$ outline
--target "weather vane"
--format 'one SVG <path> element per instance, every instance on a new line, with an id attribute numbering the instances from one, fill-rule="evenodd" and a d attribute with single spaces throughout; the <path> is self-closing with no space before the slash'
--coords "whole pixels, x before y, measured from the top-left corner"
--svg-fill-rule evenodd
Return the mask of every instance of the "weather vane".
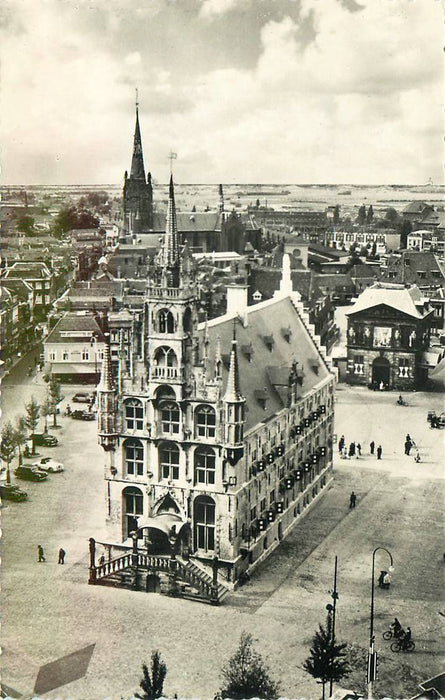
<path id="1" fill-rule="evenodd" d="M 177 159 L 177 153 L 170 151 L 168 158 L 170 161 L 170 170 L 172 174 L 172 166 L 173 160 Z"/>

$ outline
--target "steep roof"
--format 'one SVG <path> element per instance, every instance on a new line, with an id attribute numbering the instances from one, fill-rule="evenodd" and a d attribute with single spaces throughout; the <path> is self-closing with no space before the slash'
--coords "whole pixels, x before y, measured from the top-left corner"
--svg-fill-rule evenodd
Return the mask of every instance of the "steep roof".
<path id="1" fill-rule="evenodd" d="M 290 297 L 268 300 L 247 309 L 248 326 L 244 327 L 240 321 L 236 322 L 236 336 L 239 349 L 250 346 L 249 354 L 238 350 L 240 390 L 246 399 L 246 429 L 249 430 L 285 407 L 287 388 L 284 384 L 284 376 L 289 374 L 293 362 L 298 361 L 298 367 L 303 369 L 303 383 L 298 388 L 299 396 L 305 395 L 318 384 L 328 378 L 330 373 L 314 341 L 308 332 L 301 316 Z M 207 331 L 210 342 L 209 347 L 209 364 L 215 361 L 218 336 L 223 356 L 228 356 L 231 349 L 233 329 L 233 316 L 226 315 L 208 322 Z M 223 364 L 223 388 L 227 383 L 228 368 Z M 282 332 L 283 327 L 290 327 L 291 333 L 287 339 Z M 201 342 L 204 335 L 204 324 L 200 325 Z M 260 403 L 257 393 L 261 389 L 262 399 Z"/>
<path id="2" fill-rule="evenodd" d="M 100 327 L 93 315 L 85 314 L 67 313 L 56 325 L 50 332 L 44 343 L 57 343 L 76 342 L 83 343 L 90 340 L 93 335 L 96 337 L 98 342 L 104 342 L 104 337 Z M 66 333 L 76 333 L 76 336 L 67 336 Z"/>
<path id="3" fill-rule="evenodd" d="M 431 309 L 426 310 L 423 305 L 424 303 L 424 298 L 418 287 L 414 286 L 407 288 L 401 285 L 376 283 L 362 292 L 351 309 L 344 313 L 348 316 L 380 305 L 384 305 L 397 310 L 416 319 L 421 319 L 432 313 Z"/>
<path id="4" fill-rule="evenodd" d="M 221 231 L 222 219 L 220 212 L 176 212 L 177 227 L 179 232 L 196 231 L 204 232 L 207 231 Z M 158 232 L 165 232 L 166 218 L 165 213 L 155 212 L 153 216 L 153 231 Z"/>
<path id="5" fill-rule="evenodd" d="M 439 263 L 435 255 L 432 251 L 420 251 L 408 250 L 403 252 L 401 256 L 391 256 L 388 260 L 388 267 L 383 279 L 391 279 L 392 282 L 406 284 L 420 284 L 422 286 L 429 283 L 437 286 L 444 283 L 445 280 Z M 422 283 L 420 281 L 419 272 L 425 273 Z M 391 272 L 396 272 L 395 276 L 390 275 Z"/>
<path id="6" fill-rule="evenodd" d="M 403 213 L 414 214 L 420 214 L 426 209 L 432 209 L 431 205 L 429 205 L 422 201 L 414 201 L 409 204 L 403 209 Z"/>

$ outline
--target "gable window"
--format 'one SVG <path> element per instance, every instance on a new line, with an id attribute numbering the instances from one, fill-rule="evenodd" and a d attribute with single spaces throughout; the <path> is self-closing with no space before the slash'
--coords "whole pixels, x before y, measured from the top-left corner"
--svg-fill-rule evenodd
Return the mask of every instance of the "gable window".
<path id="1" fill-rule="evenodd" d="M 172 402 L 166 402 L 161 404 L 161 428 L 164 433 L 179 434 L 180 418 L 180 411 L 179 407 L 176 403 Z"/>
<path id="2" fill-rule="evenodd" d="M 69 352 L 67 351 L 63 351 L 62 358 L 62 359 L 66 361 L 67 360 L 69 360 Z"/>
<path id="3" fill-rule="evenodd" d="M 195 451 L 194 456 L 195 478 L 195 483 L 210 484 L 215 484 L 215 454 L 213 449 L 205 447 L 198 447 Z"/>
<path id="4" fill-rule="evenodd" d="M 136 400 L 127 400 L 125 403 L 125 414 L 126 430 L 132 430 L 134 429 L 139 430 L 143 430 L 143 407 L 141 401 L 134 399 Z"/>
<path id="5" fill-rule="evenodd" d="M 173 443 L 162 443 L 159 448 L 159 461 L 161 474 L 161 478 L 175 480 L 179 479 L 179 464 L 180 454 L 179 447 Z"/>
<path id="6" fill-rule="evenodd" d="M 88 361 L 89 359 L 89 351 L 88 349 L 84 349 L 82 350 L 82 354 L 81 356 L 83 361 Z"/>
<path id="7" fill-rule="evenodd" d="M 138 440 L 127 440 L 124 444 L 124 454 L 125 468 L 127 475 L 143 476 L 143 466 L 144 452 L 142 443 Z"/>
<path id="8" fill-rule="evenodd" d="M 215 437 L 216 414 L 214 409 L 209 406 L 199 406 L 195 412 L 195 426 L 197 437 L 211 438 Z"/>

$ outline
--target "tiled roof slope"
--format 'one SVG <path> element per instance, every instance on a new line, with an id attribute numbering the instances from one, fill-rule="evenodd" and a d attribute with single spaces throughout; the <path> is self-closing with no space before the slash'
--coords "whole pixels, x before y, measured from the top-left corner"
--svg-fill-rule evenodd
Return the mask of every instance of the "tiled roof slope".
<path id="1" fill-rule="evenodd" d="M 392 282 L 406 284 L 424 284 L 426 283 L 438 285 L 443 284 L 445 280 L 438 260 L 433 252 L 429 251 L 417 251 L 409 250 L 403 252 L 401 256 L 390 256 L 386 273 L 383 279 L 391 279 Z M 419 276 L 419 272 L 427 273 L 422 282 Z M 395 271 L 397 273 L 395 277 L 390 276 L 390 273 Z"/>
<path id="2" fill-rule="evenodd" d="M 415 286 L 408 288 L 398 285 L 394 285 L 377 283 L 363 291 L 354 305 L 346 313 L 347 316 L 381 305 L 396 309 L 401 312 L 417 319 L 421 319 L 433 312 L 430 308 L 427 310 L 423 308 L 423 296 L 419 289 Z"/>
<path id="3" fill-rule="evenodd" d="M 62 343 L 67 342 L 79 342 L 84 343 L 86 339 L 90 339 L 94 334 L 98 342 L 104 342 L 104 337 L 98 323 L 92 315 L 78 315 L 75 313 L 67 313 L 56 325 L 50 332 L 45 341 L 47 343 L 51 343 L 58 342 Z M 76 332 L 82 332 L 83 336 L 69 337 L 65 337 L 62 333 L 67 331 Z"/>
<path id="4" fill-rule="evenodd" d="M 177 227 L 179 232 L 194 231 L 221 231 L 221 216 L 219 212 L 177 212 Z M 166 213 L 154 212 L 153 231 L 165 232 L 166 218 Z"/>
<path id="5" fill-rule="evenodd" d="M 268 301 L 248 308 L 248 326 L 244 327 L 238 319 L 236 323 L 236 336 L 238 343 L 238 358 L 241 393 L 246 397 L 246 430 L 250 429 L 285 407 L 285 396 L 283 384 L 283 368 L 290 369 L 293 361 L 297 361 L 299 369 L 303 368 L 303 385 L 298 387 L 299 395 L 305 395 L 319 383 L 327 378 L 330 373 L 314 341 L 306 328 L 301 315 L 289 297 Z M 219 335 L 222 354 L 230 354 L 233 332 L 234 317 L 224 316 L 207 323 L 207 330 L 210 342 L 209 349 L 209 366 L 214 365 L 216 342 Z M 267 389 L 266 409 L 263 408 L 264 403 L 259 401 L 254 391 Z M 283 335 L 282 327 L 291 327 L 290 343 Z M 246 353 L 242 352 L 241 347 L 251 345 L 250 362 Z M 227 369 L 223 362 L 223 388 L 227 381 Z M 203 340 L 204 328 L 200 327 L 201 342 Z M 264 339 L 273 336 L 272 345 Z M 277 382 L 274 386 L 271 381 Z"/>

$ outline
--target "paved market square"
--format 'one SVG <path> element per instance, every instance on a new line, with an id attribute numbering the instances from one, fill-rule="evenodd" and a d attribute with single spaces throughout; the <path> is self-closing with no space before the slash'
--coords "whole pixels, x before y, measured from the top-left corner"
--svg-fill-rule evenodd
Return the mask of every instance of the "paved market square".
<path id="1" fill-rule="evenodd" d="M 426 416 L 428 409 L 443 410 L 440 394 L 407 393 L 408 407 L 396 407 L 396 395 L 338 386 L 335 433 L 362 445 L 362 458 L 342 461 L 335 450 L 334 481 L 316 507 L 304 514 L 292 533 L 251 578 L 250 582 L 228 597 L 220 607 L 144 593 L 87 585 L 88 538 L 104 530 L 103 454 L 97 443 L 95 423 L 82 423 L 60 416 L 59 445 L 50 454 L 64 461 L 66 472 L 50 475 L 47 483 L 20 483 L 29 494 L 29 502 L 2 504 L 3 684 L 26 697 L 32 697 L 40 667 L 93 645 L 94 649 L 84 676 L 46 693 L 46 698 L 128 698 L 138 689 L 142 663 L 148 660 L 152 649 L 159 648 L 169 668 L 164 690 L 170 697 L 211 698 L 220 686 L 220 667 L 236 647 L 242 629 L 251 632 L 276 677 L 280 680 L 284 698 L 319 698 L 320 686 L 302 670 L 318 622 L 324 622 L 333 582 L 334 558 L 338 554 L 338 578 L 337 637 L 352 644 L 358 666 L 343 686 L 363 690 L 366 671 L 365 661 L 368 643 L 371 564 L 372 551 L 379 545 L 391 550 L 396 565 L 390 591 L 376 589 L 375 628 L 380 660 L 375 696 L 409 697 L 417 692 L 417 682 L 442 671 L 443 573 L 443 431 L 430 429 Z M 412 629 L 416 653 L 395 656 L 380 636 L 395 615 Z M 3 416 L 12 417 L 32 391 L 38 399 L 45 390 L 37 378 L 25 388 L 4 383 Z M 415 440 L 422 458 L 420 465 L 403 453 L 406 432 Z M 381 462 L 368 453 L 371 439 L 384 448 Z M 57 552 L 62 545 L 67 553 L 65 566 L 57 566 Z M 37 544 L 44 546 L 47 563 L 37 563 Z M 376 569 L 389 566 L 382 551 L 376 557 Z M 349 494 L 353 489 L 357 495 L 357 508 L 349 510 Z M 64 405 L 77 388 L 66 389 Z"/>

